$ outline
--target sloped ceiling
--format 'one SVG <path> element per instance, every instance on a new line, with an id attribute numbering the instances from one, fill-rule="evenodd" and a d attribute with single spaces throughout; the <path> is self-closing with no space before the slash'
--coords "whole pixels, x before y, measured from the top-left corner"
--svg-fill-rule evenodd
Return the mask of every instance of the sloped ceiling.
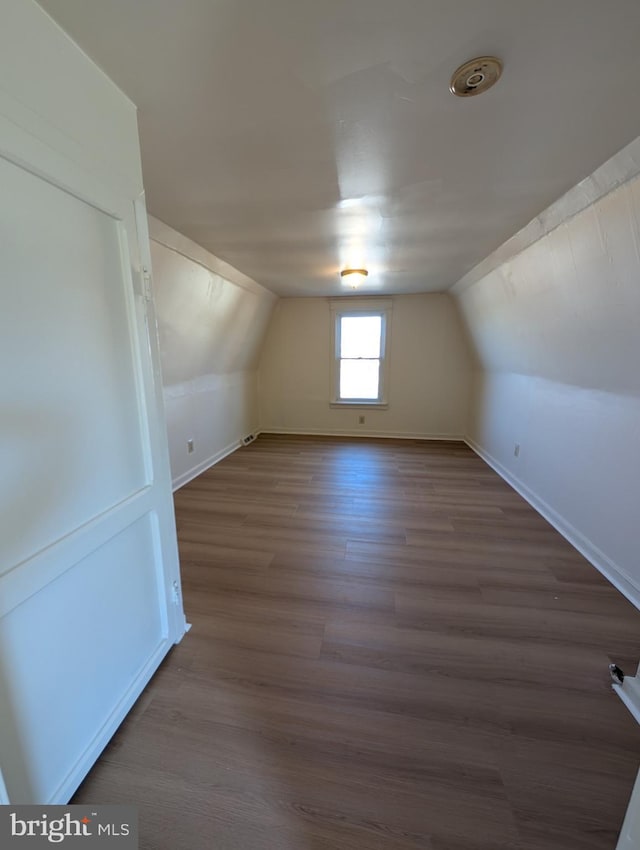
<path id="1" fill-rule="evenodd" d="M 344 292 L 338 272 L 345 265 L 365 265 L 371 271 L 364 292 L 402 293 L 445 290 L 548 205 L 640 133 L 636 86 L 640 17 L 638 0 L 484 0 L 149 0 L 40 0 L 41 4 L 138 106 L 145 182 L 149 212 L 280 295 L 326 295 Z M 495 88 L 479 98 L 457 99 L 448 92 L 449 76 L 462 61 L 486 53 L 501 57 L 506 71 Z"/>

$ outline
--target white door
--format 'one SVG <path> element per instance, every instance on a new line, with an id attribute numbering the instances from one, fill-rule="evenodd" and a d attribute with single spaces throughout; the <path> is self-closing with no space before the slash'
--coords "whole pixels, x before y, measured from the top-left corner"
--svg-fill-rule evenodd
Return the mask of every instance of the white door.
<path id="1" fill-rule="evenodd" d="M 635 783 L 617 845 L 615 850 L 637 850 L 640 846 L 640 772 Z"/>
<path id="2" fill-rule="evenodd" d="M 185 633 L 152 301 L 146 300 L 142 269 L 150 263 L 144 201 L 127 195 L 123 182 L 91 172 L 92 151 L 76 151 L 67 126 L 57 127 L 36 115 L 23 100 L 29 94 L 18 50 L 12 54 L 14 34 L 7 33 L 3 85 L 21 87 L 19 98 L 0 88 L 0 795 L 8 802 L 66 803 L 172 644 Z M 40 52 L 42 74 L 52 74 L 45 54 L 51 42 L 54 61 L 76 63 L 84 75 L 77 84 L 91 92 L 93 66 L 65 41 L 35 4 L 11 1 L 8 24 L 27 28 L 32 58 Z M 74 166 L 72 155 L 89 166 Z M 96 92 L 106 84 L 96 76 Z M 83 113 L 68 112 L 79 123 Z M 111 91 L 103 97 L 108 110 Z"/>

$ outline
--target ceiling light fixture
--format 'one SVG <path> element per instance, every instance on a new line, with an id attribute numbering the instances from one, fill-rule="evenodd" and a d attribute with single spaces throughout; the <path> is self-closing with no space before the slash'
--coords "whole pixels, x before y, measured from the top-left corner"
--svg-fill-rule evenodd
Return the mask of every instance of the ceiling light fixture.
<path id="1" fill-rule="evenodd" d="M 501 60 L 491 56 L 483 56 L 466 62 L 456 69 L 450 81 L 450 91 L 455 95 L 461 97 L 470 97 L 483 93 L 493 86 L 501 77 L 503 66 Z"/>
<path id="2" fill-rule="evenodd" d="M 340 274 L 343 279 L 347 278 L 347 281 L 353 289 L 356 289 L 365 279 L 368 275 L 368 270 L 361 268 L 356 268 L 354 269 L 348 268 L 341 271 Z"/>

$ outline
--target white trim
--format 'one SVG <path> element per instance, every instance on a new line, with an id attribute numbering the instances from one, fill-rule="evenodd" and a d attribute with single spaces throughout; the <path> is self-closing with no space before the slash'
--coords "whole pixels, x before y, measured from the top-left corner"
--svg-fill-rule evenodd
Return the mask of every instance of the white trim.
<path id="1" fill-rule="evenodd" d="M 157 507 L 152 488 L 146 486 L 136 492 L 127 496 L 120 502 L 109 507 L 105 511 L 90 518 L 80 526 L 17 564 L 13 565 L 0 576 L 0 619 L 76 565 L 84 558 L 103 546 L 123 531 L 146 516 L 154 513 Z"/>
<path id="2" fill-rule="evenodd" d="M 330 402 L 329 405 L 332 408 L 366 408 L 387 410 L 390 405 L 386 402 L 377 402 L 369 400 L 364 400 L 360 401 L 351 399 L 339 400 Z"/>
<path id="3" fill-rule="evenodd" d="M 458 434 L 437 434 L 416 432 L 402 433 L 394 433 L 378 431 L 348 430 L 330 430 L 324 429 L 306 430 L 267 427 L 262 429 L 261 433 L 266 434 L 296 436 L 342 437 L 377 438 L 436 441 L 466 442 L 465 437 Z"/>
<path id="4" fill-rule="evenodd" d="M 98 731 L 76 763 L 58 787 L 50 796 L 44 805 L 61 804 L 66 804 L 71 798 L 125 718 L 156 671 L 161 662 L 171 648 L 171 644 L 163 638 L 107 719 Z"/>
<path id="5" fill-rule="evenodd" d="M 329 300 L 331 323 L 331 348 L 332 352 L 331 369 L 331 392 L 330 405 L 335 407 L 368 405 L 382 409 L 388 409 L 389 364 L 391 340 L 391 327 L 393 299 L 336 298 Z M 351 398 L 340 399 L 340 377 L 341 319 L 346 318 L 368 317 L 381 317 L 380 346 L 380 355 L 377 359 L 379 364 L 378 389 L 378 398 L 355 399 Z"/>
<path id="6" fill-rule="evenodd" d="M 114 182 L 95 170 L 86 161 L 82 150 L 74 146 L 71 140 L 41 117 L 36 115 L 22 103 L 14 98 L 6 91 L 0 89 L 0 155 L 17 166 L 81 201 L 114 218 L 121 219 L 122 197 L 129 197 L 129 187 L 124 188 Z M 61 143 L 54 147 L 51 141 L 53 137 Z"/>
<path id="7" fill-rule="evenodd" d="M 508 470 L 497 460 L 471 438 L 467 436 L 463 439 L 469 447 L 490 466 L 538 512 L 613 585 L 637 608 L 640 609 L 640 587 L 618 564 L 613 561 L 580 531 L 571 524 L 540 497 Z"/>
<path id="8" fill-rule="evenodd" d="M 174 494 L 179 489 L 228 456 L 244 446 L 242 438 L 238 438 L 217 452 L 179 476 L 173 480 L 172 485 Z M 261 432 L 259 429 L 254 429 L 249 432 L 257 438 Z"/>

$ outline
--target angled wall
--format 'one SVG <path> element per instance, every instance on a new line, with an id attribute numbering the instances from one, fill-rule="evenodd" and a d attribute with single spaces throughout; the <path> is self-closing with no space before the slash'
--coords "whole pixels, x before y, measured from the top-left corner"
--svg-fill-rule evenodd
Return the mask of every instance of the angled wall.
<path id="1" fill-rule="evenodd" d="M 171 465 L 174 489 L 182 485 L 239 446 L 242 437 L 258 430 L 257 393 L 257 360 L 266 328 L 276 297 L 268 291 L 161 222 L 150 217 L 150 226 L 154 295 L 157 313 Z M 189 452 L 190 440 L 194 451 Z"/>
<path id="2" fill-rule="evenodd" d="M 560 529 L 576 546 L 640 607 L 640 568 L 637 527 L 640 494 L 640 180 L 634 177 L 640 164 L 640 146 L 638 140 L 555 205 L 454 288 L 481 364 L 474 385 L 469 431 L 470 443 Z"/>

